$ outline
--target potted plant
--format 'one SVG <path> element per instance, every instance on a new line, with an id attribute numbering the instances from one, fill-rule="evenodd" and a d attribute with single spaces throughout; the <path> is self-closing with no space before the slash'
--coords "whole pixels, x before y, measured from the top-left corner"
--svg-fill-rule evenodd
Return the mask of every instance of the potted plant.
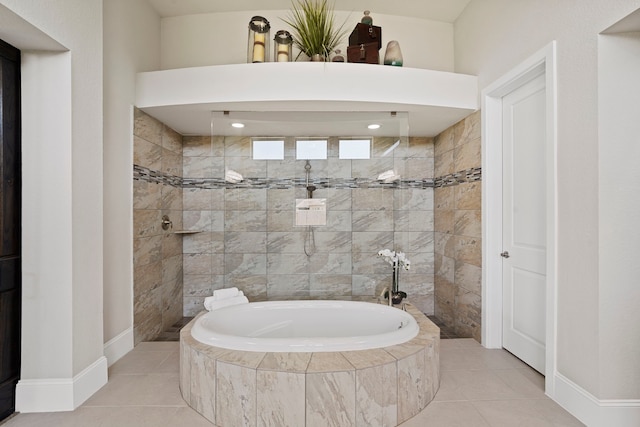
<path id="1" fill-rule="evenodd" d="M 339 26 L 334 23 L 334 16 L 332 7 L 328 5 L 327 0 L 297 0 L 291 4 L 293 7 L 288 17 L 282 20 L 292 28 L 292 32 L 294 43 L 300 51 L 296 59 L 302 52 L 313 60 L 320 61 L 327 59 L 332 51 L 337 47 L 341 40 L 346 34 L 344 27 L 346 22 Z"/>

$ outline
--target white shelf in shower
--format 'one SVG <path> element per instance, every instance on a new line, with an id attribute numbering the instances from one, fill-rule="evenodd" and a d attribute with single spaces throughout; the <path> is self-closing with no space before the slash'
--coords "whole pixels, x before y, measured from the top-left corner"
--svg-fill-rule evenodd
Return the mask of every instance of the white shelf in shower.
<path id="1" fill-rule="evenodd" d="M 203 230 L 176 230 L 171 232 L 174 234 L 178 234 L 183 235 L 194 234 L 203 232 Z"/>

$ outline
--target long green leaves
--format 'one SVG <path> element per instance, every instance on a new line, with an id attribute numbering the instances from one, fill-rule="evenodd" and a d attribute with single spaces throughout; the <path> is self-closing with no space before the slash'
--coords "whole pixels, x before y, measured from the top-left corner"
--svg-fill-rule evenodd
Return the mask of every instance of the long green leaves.
<path id="1" fill-rule="evenodd" d="M 346 22 L 337 27 L 334 22 L 334 18 L 333 9 L 329 7 L 327 0 L 296 0 L 292 5 L 292 9 L 287 19 L 281 19 L 286 23 L 292 27 L 294 42 L 301 52 L 310 57 L 317 53 L 328 59 L 330 53 L 334 50 L 346 33 L 344 26 Z"/>

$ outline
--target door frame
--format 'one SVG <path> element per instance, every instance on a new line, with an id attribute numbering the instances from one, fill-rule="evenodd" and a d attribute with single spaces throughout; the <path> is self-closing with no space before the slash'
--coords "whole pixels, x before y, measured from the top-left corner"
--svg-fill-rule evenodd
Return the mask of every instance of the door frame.
<path id="1" fill-rule="evenodd" d="M 545 393 L 550 396 L 554 395 L 554 379 L 556 371 L 557 273 L 557 139 L 556 42 L 553 41 L 483 90 L 481 95 L 482 107 L 482 252 L 482 345 L 487 348 L 502 348 L 502 259 L 499 255 L 502 251 L 502 228 L 503 224 L 502 211 L 502 97 L 541 74 L 545 74 L 546 92 L 546 151 L 547 169 L 544 181 L 546 189 L 547 206 L 546 211 L 547 229 L 546 280 L 546 318 Z"/>

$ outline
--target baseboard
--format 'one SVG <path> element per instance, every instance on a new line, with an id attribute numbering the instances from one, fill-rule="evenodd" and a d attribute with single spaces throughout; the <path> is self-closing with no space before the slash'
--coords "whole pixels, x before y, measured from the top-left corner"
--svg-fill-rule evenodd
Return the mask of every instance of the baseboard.
<path id="1" fill-rule="evenodd" d="M 555 373 L 555 384 L 553 400 L 589 427 L 635 427 L 640 426 L 640 399 L 618 400 L 600 400 L 561 374 Z"/>
<path id="2" fill-rule="evenodd" d="M 108 382 L 108 369 L 106 357 L 102 356 L 98 360 L 74 377 L 73 381 L 74 383 L 73 393 L 74 397 L 74 409 L 78 407 Z"/>
<path id="3" fill-rule="evenodd" d="M 107 359 L 109 367 L 122 357 L 132 350 L 134 347 L 134 339 L 133 328 L 131 327 L 116 336 L 104 344 L 104 354 Z"/>
<path id="4" fill-rule="evenodd" d="M 107 360 L 104 356 L 72 378 L 46 379 L 32 379 L 20 380 L 16 387 L 16 411 L 21 413 L 71 411 L 75 409 L 107 383 Z"/>

